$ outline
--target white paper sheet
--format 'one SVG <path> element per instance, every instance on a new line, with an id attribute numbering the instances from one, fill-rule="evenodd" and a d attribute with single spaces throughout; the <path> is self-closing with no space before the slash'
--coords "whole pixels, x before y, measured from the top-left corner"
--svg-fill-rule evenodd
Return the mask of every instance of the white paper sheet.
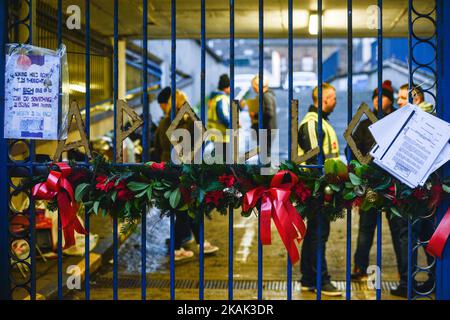
<path id="1" fill-rule="evenodd" d="M 450 158 L 450 149 L 447 144 L 450 138 L 450 124 L 438 118 L 423 111 L 415 105 L 409 105 L 386 117 L 370 127 L 372 134 L 377 142 L 377 145 L 372 149 L 371 154 L 374 158 L 374 162 L 409 186 L 413 188 L 419 185 L 423 185 L 431 173 L 447 162 Z"/>

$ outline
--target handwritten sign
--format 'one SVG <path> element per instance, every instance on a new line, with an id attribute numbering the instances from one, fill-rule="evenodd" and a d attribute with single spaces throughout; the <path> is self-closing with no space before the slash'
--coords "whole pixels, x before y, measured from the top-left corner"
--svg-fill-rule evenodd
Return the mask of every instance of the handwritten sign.
<path id="1" fill-rule="evenodd" d="M 5 92 L 5 113 L 4 134 L 5 138 L 12 139 L 30 139 L 57 140 L 59 131 L 60 116 L 58 108 L 61 60 L 57 53 L 40 55 L 32 53 L 27 53 L 22 50 L 16 50 L 6 57 Z"/>

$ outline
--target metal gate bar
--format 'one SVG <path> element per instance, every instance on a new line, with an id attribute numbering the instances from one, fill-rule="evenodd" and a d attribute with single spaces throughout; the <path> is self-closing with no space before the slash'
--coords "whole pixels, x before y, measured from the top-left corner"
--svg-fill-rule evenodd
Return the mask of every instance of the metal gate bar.
<path id="1" fill-rule="evenodd" d="M 114 49 L 113 66 L 113 93 L 114 115 L 114 136 L 113 140 L 114 146 L 113 159 L 113 163 L 116 163 L 116 156 L 118 152 L 123 152 L 122 147 L 117 151 L 117 130 L 123 130 L 117 127 L 117 110 L 118 90 L 119 89 L 118 85 L 118 37 L 119 32 L 118 28 L 119 24 L 119 9 L 118 0 L 114 0 L 114 15 L 113 19 L 114 25 L 114 36 L 113 45 Z M 117 217 L 113 217 L 113 299 L 118 301 L 118 244 L 119 240 L 118 227 L 118 221 Z"/>
<path id="2" fill-rule="evenodd" d="M 143 149 L 142 156 L 142 162 L 146 163 L 148 161 L 149 137 L 149 122 L 151 121 L 149 117 L 148 88 L 148 10 L 148 0 L 143 0 L 142 3 L 143 7 L 142 28 L 143 32 L 142 39 L 142 88 L 143 95 L 142 98 L 144 125 L 143 123 L 142 140 L 142 145 Z M 147 241 L 147 210 L 150 208 L 143 208 L 143 211 L 141 225 L 141 299 L 146 301 L 147 276 L 146 278 L 147 249 L 146 245 Z"/>
<path id="3" fill-rule="evenodd" d="M 202 125 L 206 125 L 205 101 L 206 97 L 205 91 L 206 83 L 206 0 L 201 0 L 201 84 L 200 88 L 201 110 L 201 117 Z M 204 216 L 205 215 L 201 214 L 199 224 L 199 300 L 204 300 Z M 204 143 L 202 143 L 202 158 L 203 160 Z"/>
<path id="4" fill-rule="evenodd" d="M 378 20 L 377 31 L 378 29 L 377 38 L 377 46 L 378 54 L 377 58 L 378 88 L 378 117 L 380 120 L 383 116 L 382 103 L 382 92 L 383 72 L 382 68 L 383 64 L 383 26 L 382 21 L 383 17 L 382 10 L 383 0 L 378 0 Z M 377 277 L 377 282 L 382 280 L 382 213 L 380 210 L 377 215 L 377 258 L 376 256 L 378 270 Z M 376 290 L 376 299 L 381 301 L 381 288 L 377 287 Z"/>
<path id="5" fill-rule="evenodd" d="M 353 115 L 353 68 L 352 64 L 353 62 L 353 26 L 352 15 L 353 5 L 352 0 L 348 0 L 347 3 L 347 61 L 348 65 L 347 80 L 347 124 L 349 124 L 352 119 Z M 352 248 L 351 244 L 352 238 L 352 208 L 346 210 L 347 214 L 347 222 L 346 249 L 346 300 L 351 300 L 351 270 Z M 346 155 L 348 163 L 352 160 L 352 151 L 347 146 Z"/>
<path id="6" fill-rule="evenodd" d="M 233 103 L 235 103 L 235 91 L 234 87 L 235 83 L 235 37 L 234 0 L 229 0 L 229 15 L 230 23 L 229 21 L 230 35 L 230 103 L 230 107 L 229 114 L 232 115 L 233 113 Z M 233 301 L 233 290 L 234 286 L 233 273 L 233 247 L 234 243 L 233 239 L 234 235 L 234 209 L 231 205 L 228 211 L 229 216 L 228 225 L 228 294 L 228 299 Z M 228 152 L 234 155 L 234 147 L 235 139 L 230 136 L 230 146 Z M 229 124 L 229 129 L 232 129 L 232 125 L 231 120 Z"/>
<path id="7" fill-rule="evenodd" d="M 409 89 L 408 98 L 409 103 L 412 103 L 412 96 L 410 90 L 413 84 L 413 76 L 411 72 L 412 70 L 412 50 L 411 52 L 412 44 L 412 0 L 408 0 L 408 57 L 409 55 L 408 64 L 409 77 L 408 80 L 408 91 Z M 411 300 L 412 296 L 412 252 L 412 222 L 410 218 L 408 218 L 408 262 L 407 260 L 408 268 L 407 291 L 408 300 Z"/>
<path id="8" fill-rule="evenodd" d="M 90 0 L 85 0 L 85 92 L 85 121 L 86 135 L 89 142 L 90 140 L 90 110 L 91 106 L 90 85 L 90 75 L 91 65 L 90 56 L 91 52 L 90 35 Z M 85 208 L 85 229 L 87 232 L 85 239 L 85 299 L 90 301 L 90 231 L 90 216 Z M 86 168 L 89 165 L 87 156 L 85 156 Z"/>
<path id="9" fill-rule="evenodd" d="M 3 185 L 0 188 L 0 197 L 2 205 L 0 211 L 0 224 L 0 245 L 2 246 L 0 250 L 0 281 L 3 285 L 0 288 L 0 299 L 10 299 L 11 297 L 10 263 L 9 246 L 9 221 L 8 217 L 9 209 L 9 182 L 8 169 L 6 165 L 8 161 L 8 141 L 2 138 L 0 141 L 0 163 L 2 164 L 0 167 L 0 183 Z M 7 9 L 7 1 L 0 2 L 0 83 L 5 83 L 5 73 L 6 49 L 8 24 Z M 5 100 L 0 98 L 0 120 L 3 121 L 4 115 Z"/>
<path id="10" fill-rule="evenodd" d="M 289 0 L 288 3 L 288 83 L 289 81 L 288 90 L 288 101 L 289 105 L 288 128 L 288 159 L 291 160 L 292 158 L 292 152 L 291 148 L 292 136 L 291 130 L 292 120 L 292 111 L 291 104 L 293 100 L 293 0 Z M 287 258 L 287 299 L 290 300 L 292 299 L 292 267 L 291 262 L 289 256 Z"/>
<path id="11" fill-rule="evenodd" d="M 449 63 L 448 56 L 450 49 L 449 34 L 450 26 L 448 16 L 450 16 L 450 8 L 448 1 L 440 0 L 436 0 L 436 28 L 437 32 L 436 39 L 436 61 L 439 68 L 437 71 L 437 79 L 440 80 L 436 85 L 436 91 L 437 113 L 439 117 L 450 122 L 450 113 L 447 111 L 450 103 L 450 98 L 448 91 L 450 80 L 448 72 L 444 72 L 444 69 L 448 70 Z M 443 259 L 436 260 L 436 299 L 450 299 L 450 261 L 448 257 L 449 251 L 448 246 L 444 253 Z M 450 205 L 450 201 L 447 200 L 437 211 L 436 221 L 438 224 L 445 213 L 445 207 Z M 447 178 L 450 174 L 450 168 L 448 164 L 442 171 Z"/>
<path id="12" fill-rule="evenodd" d="M 263 70 L 264 66 L 264 0 L 259 0 L 258 12 L 259 14 L 259 30 L 258 34 L 259 46 L 259 69 L 258 73 L 259 77 L 258 82 L 259 87 L 258 100 L 259 104 L 258 121 L 258 129 L 261 130 L 262 128 L 263 114 L 263 90 L 264 74 Z M 261 224 L 261 216 L 262 215 L 258 214 L 258 288 L 257 292 L 258 300 L 262 300 L 263 290 L 263 249 L 262 245 L 260 232 Z M 259 131 L 257 137 L 258 145 L 261 143 Z M 260 157 L 258 157 L 258 161 L 260 165 Z M 260 207 L 258 211 L 260 212 Z"/>
<path id="13" fill-rule="evenodd" d="M 322 15 L 323 13 L 322 0 L 318 0 L 318 35 L 317 39 L 318 53 L 318 59 L 317 63 L 318 67 L 318 142 L 320 150 L 318 157 L 318 162 L 319 168 L 323 170 L 324 159 L 323 142 L 323 112 L 322 108 L 323 102 L 323 69 L 322 65 L 323 61 L 323 36 Z M 319 209 L 317 213 L 317 234 L 316 263 L 316 292 L 317 290 L 316 299 L 321 301 L 322 281 L 322 243 L 321 239 L 322 237 L 322 214 Z M 323 202 L 323 199 L 319 200 Z"/>
<path id="14" fill-rule="evenodd" d="M 171 120 L 172 122 L 176 115 L 176 0 L 172 0 L 171 3 L 171 45 L 172 49 L 171 54 L 171 88 L 172 92 L 171 97 Z M 174 229 L 175 225 L 175 216 L 173 212 L 170 216 L 170 276 L 171 284 L 170 282 L 171 299 L 175 301 L 175 266 L 174 259 L 175 241 L 174 243 L 175 231 Z"/>
<path id="15" fill-rule="evenodd" d="M 62 257 L 63 253 L 62 240 L 62 225 L 60 213 L 58 207 L 58 220 L 57 224 L 58 231 L 57 235 L 58 241 L 58 245 L 57 249 L 58 253 L 58 270 L 57 274 L 58 278 L 58 299 L 61 300 L 63 299 L 63 290 L 62 286 L 63 278 L 63 264 Z M 58 0 L 57 9 L 57 43 L 59 49 L 62 44 L 62 0 Z M 62 99 L 58 99 L 58 111 L 61 112 L 62 108 Z M 60 82 L 59 91 L 61 92 L 62 87 Z M 32 149 L 35 150 L 34 146 Z"/>

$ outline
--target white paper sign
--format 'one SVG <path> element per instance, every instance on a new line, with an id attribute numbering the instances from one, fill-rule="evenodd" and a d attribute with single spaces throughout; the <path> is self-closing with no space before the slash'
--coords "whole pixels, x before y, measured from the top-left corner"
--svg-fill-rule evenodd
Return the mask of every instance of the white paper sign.
<path id="1" fill-rule="evenodd" d="M 7 55 L 6 60 L 5 89 L 5 108 L 4 137 L 10 139 L 30 139 L 57 140 L 59 131 L 58 124 L 60 123 L 58 106 L 59 94 L 61 58 L 55 51 L 55 54 L 45 54 L 41 55 L 21 52 L 17 50 L 10 55 Z"/>
<path id="2" fill-rule="evenodd" d="M 414 188 L 425 183 L 431 173 L 447 162 L 450 158 L 450 151 L 448 144 L 450 137 L 450 124 L 434 116 L 423 111 L 416 106 L 410 104 L 368 127 L 378 144 L 372 149 L 371 154 L 374 158 L 374 162 L 412 188 Z"/>

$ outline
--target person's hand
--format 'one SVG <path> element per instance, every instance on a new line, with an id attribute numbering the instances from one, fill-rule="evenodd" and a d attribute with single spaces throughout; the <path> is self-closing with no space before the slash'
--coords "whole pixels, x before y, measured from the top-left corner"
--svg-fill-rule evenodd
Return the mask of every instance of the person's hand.
<path id="1" fill-rule="evenodd" d="M 256 113 L 251 111 L 250 110 L 249 114 L 252 120 L 253 119 L 256 117 Z"/>

